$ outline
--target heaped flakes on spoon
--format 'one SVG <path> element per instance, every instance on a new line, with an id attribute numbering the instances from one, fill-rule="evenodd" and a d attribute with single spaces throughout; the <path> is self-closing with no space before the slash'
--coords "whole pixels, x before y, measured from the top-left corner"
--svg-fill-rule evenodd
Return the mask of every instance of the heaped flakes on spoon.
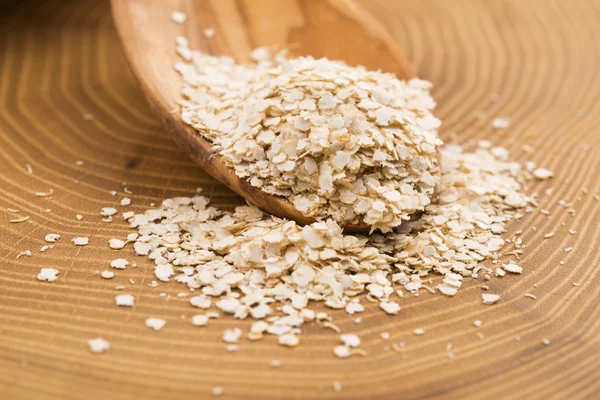
<path id="1" fill-rule="evenodd" d="M 387 233 L 427 206 L 439 181 L 438 148 L 441 144 L 436 132 L 441 122 L 430 113 L 436 105 L 429 93 L 430 84 L 422 80 L 399 81 L 394 75 L 347 65 L 343 62 L 309 57 L 287 58 L 283 52 L 273 57 L 266 48 L 257 49 L 251 54 L 256 63 L 251 65 L 236 64 L 232 58 L 212 56 L 189 50 L 186 39 L 179 37 L 177 41 L 178 52 L 184 60 L 175 66 L 183 77 L 182 119 L 213 144 L 213 151 L 221 156 L 224 163 L 235 170 L 236 174 L 267 193 L 287 198 L 304 215 L 318 220 L 331 218 L 342 226 L 364 224 Z"/>

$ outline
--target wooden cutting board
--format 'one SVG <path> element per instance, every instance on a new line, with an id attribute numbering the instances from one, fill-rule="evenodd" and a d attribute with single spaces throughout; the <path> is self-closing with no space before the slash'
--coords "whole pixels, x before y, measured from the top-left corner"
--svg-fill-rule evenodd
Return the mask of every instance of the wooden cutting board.
<path id="1" fill-rule="evenodd" d="M 425 294 L 402 301 L 402 312 L 393 318 L 370 306 L 359 324 L 342 312 L 333 316 L 343 331 L 359 333 L 369 356 L 342 360 L 331 356 L 337 340 L 333 331 L 308 325 L 297 349 L 280 348 L 272 337 L 257 343 L 241 342 L 239 352 L 227 353 L 220 334 L 234 322 L 223 317 L 204 329 L 190 326 L 189 319 L 194 313 L 185 298 L 176 297 L 185 287 L 173 282 L 151 289 L 152 265 L 146 258 L 136 257 L 137 267 L 124 270 L 109 282 L 98 277 L 117 254 L 108 248 L 107 239 L 131 233 L 120 218 L 105 224 L 99 214 L 101 207 L 118 206 L 126 188 L 133 193 L 131 210 L 142 211 L 170 196 L 190 195 L 200 186 L 219 208 L 242 203 L 238 197 L 195 167 L 164 133 L 128 69 L 112 23 L 108 2 L 100 0 L 3 1 L 0 16 L 0 394 L 1 399 L 209 399 L 212 387 L 223 386 L 226 399 L 403 399 L 598 398 L 600 394 L 600 229 L 600 179 L 600 80 L 600 0 L 361 0 L 394 35 L 422 77 L 434 82 L 443 138 L 460 142 L 483 138 L 509 148 L 515 161 L 532 160 L 555 171 L 553 180 L 532 184 L 528 191 L 540 193 L 540 206 L 550 212 L 549 216 L 536 211 L 511 225 L 509 235 L 520 229 L 527 248 L 522 260 L 524 275 L 492 280 L 490 290 L 503 296 L 498 305 L 484 306 L 480 302 L 481 283 L 472 282 L 454 298 Z M 134 310 L 115 307 L 116 284 L 138 298 Z M 110 352 L 91 355 L 86 340 L 100 336 L 112 342 Z M 60 280 L 48 284 L 35 279 L 41 266 L 61 269 Z M 160 317 L 169 321 L 163 330 L 155 333 L 143 325 L 147 317 Z M 46 233 L 62 234 L 54 249 L 40 253 Z M 492 119 L 506 116 L 512 121 L 508 130 L 491 129 Z M 76 248 L 70 241 L 74 236 L 89 236 L 90 245 Z M 401 353 L 389 349 L 391 343 L 406 343 Z M 29 215 L 29 221 L 15 224 L 8 219 Z M 17 254 L 29 248 L 34 255 L 16 259 Z M 424 328 L 425 336 L 412 336 L 414 328 Z M 277 358 L 283 365 L 276 370 L 269 363 Z M 51 198 L 34 195 L 53 189 Z M 343 389 L 337 394 L 332 387 L 337 380 Z M 391 333 L 388 342 L 379 337 L 383 331 Z M 553 238 L 544 240 L 541 233 L 555 232 Z M 130 248 L 117 255 L 134 257 Z M 473 320 L 483 320 L 482 328 L 474 328 Z M 523 296 L 525 292 L 537 295 L 537 301 Z M 454 358 L 448 358 L 447 345 L 451 344 Z M 235 326 L 247 327 L 250 321 L 236 322 Z M 560 199 L 573 206 L 559 206 Z"/>

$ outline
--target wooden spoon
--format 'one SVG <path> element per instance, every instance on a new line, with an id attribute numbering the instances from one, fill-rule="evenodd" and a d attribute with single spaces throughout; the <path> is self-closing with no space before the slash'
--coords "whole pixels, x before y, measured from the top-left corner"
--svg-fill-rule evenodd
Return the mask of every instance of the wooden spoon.
<path id="1" fill-rule="evenodd" d="M 226 167 L 211 151 L 211 144 L 192 128 L 181 120 L 177 103 L 182 89 L 182 79 L 174 69 L 174 65 L 179 59 L 175 51 L 175 37 L 187 36 L 191 48 L 212 55 L 231 55 L 239 62 L 249 62 L 249 54 L 255 47 L 266 46 L 290 50 L 290 56 L 309 55 L 343 60 L 352 65 L 363 65 L 370 69 L 396 73 L 399 80 L 414 77 L 411 66 L 403 56 L 397 44 L 376 19 L 352 0 L 112 0 L 113 17 L 128 60 L 152 108 L 160 118 L 164 127 L 174 136 L 175 140 L 201 168 L 250 202 L 272 214 L 306 224 L 315 221 L 299 213 L 285 198 L 268 194 L 252 186 L 244 179 L 240 179 L 231 168 Z M 171 20 L 172 11 L 183 11 L 188 18 L 179 25 Z M 368 225 L 345 225 L 344 230 L 351 232 L 364 232 L 370 230 Z M 205 35 L 204 29 L 212 29 L 215 36 Z"/>

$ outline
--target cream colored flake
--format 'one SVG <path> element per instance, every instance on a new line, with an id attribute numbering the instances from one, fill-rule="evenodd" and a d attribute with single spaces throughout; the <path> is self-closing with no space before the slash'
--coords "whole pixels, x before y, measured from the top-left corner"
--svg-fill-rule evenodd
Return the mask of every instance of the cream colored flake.
<path id="1" fill-rule="evenodd" d="M 209 318 L 205 315 L 199 314 L 192 316 L 191 321 L 192 325 L 197 326 L 204 326 L 208 324 L 208 322 Z"/>
<path id="2" fill-rule="evenodd" d="M 72 239 L 74 245 L 79 246 L 84 246 L 88 244 L 89 244 L 89 238 L 85 237 L 76 237 Z"/>
<path id="3" fill-rule="evenodd" d="M 355 334 L 342 334 L 341 336 L 340 334 L 340 339 L 344 344 L 346 346 L 352 348 L 357 347 L 360 345 L 361 341 L 359 337 Z"/>
<path id="4" fill-rule="evenodd" d="M 124 241 L 119 239 L 113 238 L 108 241 L 110 248 L 115 249 L 121 249 L 125 246 L 125 242 Z"/>
<path id="5" fill-rule="evenodd" d="M 111 267 L 117 269 L 124 269 L 129 265 L 129 261 L 125 259 L 121 258 L 110 261 L 110 265 Z"/>
<path id="6" fill-rule="evenodd" d="M 185 13 L 181 11 L 173 11 L 171 15 L 171 17 L 172 21 L 178 24 L 182 24 L 186 21 L 187 17 Z"/>
<path id="7" fill-rule="evenodd" d="M 58 275 L 60 271 L 54 268 L 42 268 L 37 276 L 37 280 L 51 282 L 58 280 Z"/>
<path id="8" fill-rule="evenodd" d="M 497 118 L 492 121 L 492 127 L 495 129 L 507 129 L 510 125 L 510 119 L 505 117 L 501 117 L 503 118 Z"/>
<path id="9" fill-rule="evenodd" d="M 101 272 L 101 277 L 105 279 L 110 279 L 114 278 L 115 274 L 114 272 L 107 270 L 105 270 Z"/>
<path id="10" fill-rule="evenodd" d="M 551 170 L 544 168 L 538 168 L 533 171 L 533 175 L 538 179 L 542 180 L 550 178 L 553 176 L 553 172 Z"/>
<path id="11" fill-rule="evenodd" d="M 156 331 L 160 330 L 166 325 L 166 321 L 163 319 L 155 318 L 151 317 L 153 318 L 147 318 L 145 322 L 146 326 Z"/>
<path id="12" fill-rule="evenodd" d="M 102 216 L 109 217 L 114 215 L 117 214 L 118 210 L 112 207 L 106 207 L 102 208 L 100 215 L 101 214 Z"/>
<path id="13" fill-rule="evenodd" d="M 88 345 L 92 353 L 102 353 L 108 351 L 110 348 L 110 343 L 107 341 L 101 338 L 95 338 L 93 339 L 89 339 L 88 341 Z"/>
<path id="14" fill-rule="evenodd" d="M 135 300 L 134 296 L 128 294 L 124 294 L 122 295 L 118 295 L 115 297 L 115 301 L 117 306 L 128 307 L 133 307 L 135 304 Z"/>
<path id="15" fill-rule="evenodd" d="M 49 243 L 54 243 L 60 239 L 60 235 L 58 234 L 50 233 L 45 236 L 44 240 Z"/>
<path id="16" fill-rule="evenodd" d="M 288 333 L 289 334 L 284 334 L 278 337 L 278 344 L 288 347 L 294 347 L 298 345 L 299 344 L 299 340 L 298 336 L 294 334 Z"/>
<path id="17" fill-rule="evenodd" d="M 381 302 L 380 304 L 380 308 L 384 310 L 387 314 L 394 315 L 398 313 L 400 311 L 401 307 L 396 302 L 392 301 L 390 302 Z"/>
<path id="18" fill-rule="evenodd" d="M 55 191 L 51 188 L 46 192 L 35 192 L 36 196 L 41 197 L 46 197 L 51 196 L 54 192 Z"/>
<path id="19" fill-rule="evenodd" d="M 483 293 L 482 296 L 483 304 L 490 305 L 496 303 L 499 299 L 500 301 L 500 297 L 499 295 L 487 293 Z"/>

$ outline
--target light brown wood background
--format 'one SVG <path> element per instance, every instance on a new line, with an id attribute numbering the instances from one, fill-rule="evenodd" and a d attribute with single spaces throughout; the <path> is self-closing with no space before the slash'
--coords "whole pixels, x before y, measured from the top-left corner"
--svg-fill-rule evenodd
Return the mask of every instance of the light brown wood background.
<path id="1" fill-rule="evenodd" d="M 123 195 L 123 181 L 134 192 L 132 209 L 139 212 L 169 196 L 190 194 L 201 186 L 218 207 L 240 203 L 240 199 L 200 171 L 177 149 L 152 116 L 128 68 L 116 36 L 107 1 L 5 1 L 0 15 L 0 399 L 200 399 L 210 397 L 211 387 L 223 386 L 226 398 L 257 399 L 342 398 L 346 399 L 487 398 L 591 399 L 600 397 L 600 204 L 593 196 L 600 191 L 600 98 L 600 2 L 588 0 L 361 0 L 394 34 L 421 76 L 434 82 L 445 139 L 456 136 L 460 142 L 483 138 L 512 149 L 514 158 L 522 162 L 531 159 L 556 171 L 554 180 L 532 184 L 529 191 L 542 193 L 551 186 L 554 194 L 540 196 L 541 207 L 552 211 L 549 217 L 537 211 L 510 226 L 511 233 L 521 228 L 527 248 L 523 259 L 524 275 L 494 280 L 489 286 L 503 298 L 496 306 L 481 306 L 479 285 L 471 283 L 454 298 L 424 294 L 402 301 L 402 311 L 395 318 L 369 307 L 358 326 L 345 313 L 335 314 L 336 321 L 345 331 L 359 333 L 369 356 L 340 361 L 330 354 L 337 341 L 334 332 L 314 326 L 306 327 L 299 349 L 283 349 L 271 337 L 258 343 L 241 342 L 238 353 L 227 353 L 220 339 L 223 328 L 248 324 L 223 318 L 202 329 L 190 326 L 189 319 L 194 312 L 187 300 L 175 297 L 185 287 L 173 282 L 153 289 L 146 286 L 153 278 L 151 262 L 136 256 L 137 268 L 124 270 L 109 282 L 98 275 L 117 254 L 105 244 L 110 237 L 124 237 L 130 230 L 118 217 L 112 224 L 101 223 L 100 207 L 116 206 Z M 135 309 L 119 309 L 114 305 L 115 285 L 122 285 L 137 298 Z M 94 355 L 89 352 L 86 340 L 100 335 L 112 343 L 109 353 Z M 50 284 L 35 279 L 41 266 L 61 269 L 60 279 Z M 45 234 L 52 232 L 63 235 L 54 249 L 39 253 Z M 144 327 L 144 320 L 151 316 L 166 318 L 167 326 L 158 333 Z M 493 131 L 489 121 L 505 115 L 513 120 L 508 131 Z M 27 223 L 9 224 L 8 206 L 32 218 Z M 90 245 L 76 248 L 69 240 L 76 235 L 90 236 Z M 384 348 L 400 341 L 407 343 L 402 354 Z M 574 217 L 556 203 L 561 200 L 573 203 Z M 55 190 L 51 198 L 35 197 L 35 191 Z M 16 254 L 30 248 L 34 256 L 15 259 Z M 449 360 L 445 348 L 451 342 L 455 358 Z M 341 393 L 333 393 L 334 380 L 344 385 Z M 425 336 L 412 336 L 414 328 L 425 328 Z M 521 150 L 524 143 L 536 149 L 532 155 Z M 282 368 L 270 368 L 272 359 L 282 360 Z M 556 232 L 551 240 L 543 240 L 540 233 Z M 471 326 L 474 319 L 484 320 L 482 329 Z M 391 339 L 385 343 L 378 335 L 390 331 Z M 133 259 L 131 248 L 117 253 Z M 537 294 L 536 301 L 522 296 L 527 292 Z M 162 291 L 170 295 L 170 302 L 158 296 Z M 553 341 L 549 347 L 540 343 L 545 337 Z M 94 121 L 83 120 L 86 113 L 94 114 Z M 33 175 L 26 173 L 25 163 L 32 165 Z"/>

